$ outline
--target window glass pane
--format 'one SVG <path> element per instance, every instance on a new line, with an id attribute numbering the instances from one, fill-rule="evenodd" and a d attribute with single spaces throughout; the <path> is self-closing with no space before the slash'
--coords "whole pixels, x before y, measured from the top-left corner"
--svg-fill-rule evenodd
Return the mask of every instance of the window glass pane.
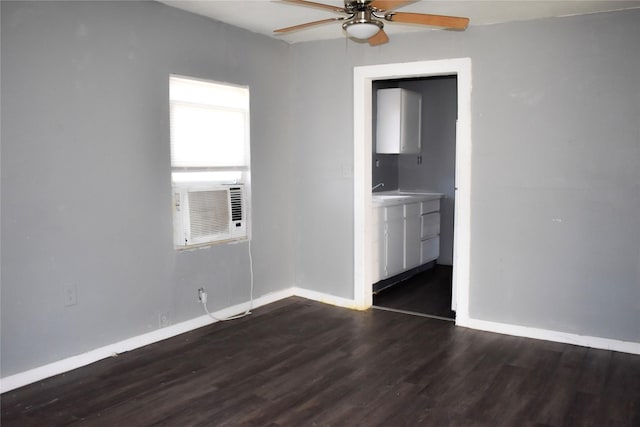
<path id="1" fill-rule="evenodd" d="M 243 171 L 207 171 L 205 172 L 172 172 L 172 181 L 175 183 L 213 182 L 224 183 L 237 183 L 243 181 Z"/>
<path id="2" fill-rule="evenodd" d="M 246 137 L 246 116 L 243 111 L 222 109 L 207 106 L 181 103 L 173 103 L 171 107 L 171 153 L 172 167 L 207 167 L 242 166 L 248 163 L 245 155 Z"/>
<path id="3" fill-rule="evenodd" d="M 170 79 L 170 100 L 213 105 L 222 107 L 249 110 L 249 88 L 232 85 L 214 83 L 172 76 Z"/>

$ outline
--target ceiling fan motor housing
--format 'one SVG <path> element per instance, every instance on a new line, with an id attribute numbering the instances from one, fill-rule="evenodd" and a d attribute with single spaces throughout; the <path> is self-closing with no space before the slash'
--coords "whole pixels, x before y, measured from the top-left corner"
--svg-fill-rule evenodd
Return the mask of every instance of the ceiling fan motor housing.
<path id="1" fill-rule="evenodd" d="M 381 21 L 372 18 L 372 12 L 370 8 L 368 8 L 368 3 L 357 3 L 357 10 L 352 11 L 353 15 L 350 19 L 343 23 L 342 27 L 348 32 L 347 28 L 352 25 L 363 24 L 371 24 L 376 25 L 378 29 L 382 29 L 384 25 Z"/>
<path id="2" fill-rule="evenodd" d="M 353 13 L 359 10 L 363 10 L 369 7 L 369 4 L 373 1 L 371 0 L 346 0 L 344 1 L 345 5 L 345 10 L 349 13 Z"/>

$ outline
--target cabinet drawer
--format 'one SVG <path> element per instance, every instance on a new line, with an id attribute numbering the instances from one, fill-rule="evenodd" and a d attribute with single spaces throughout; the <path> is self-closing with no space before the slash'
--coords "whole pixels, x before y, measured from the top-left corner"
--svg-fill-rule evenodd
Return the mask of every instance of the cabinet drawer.
<path id="1" fill-rule="evenodd" d="M 427 213 L 439 211 L 440 205 L 440 199 L 435 199 L 427 201 L 421 202 L 421 214 L 425 214 Z"/>
<path id="2" fill-rule="evenodd" d="M 421 238 L 423 239 L 439 235 L 440 227 L 440 212 L 433 212 L 428 214 L 422 215 L 421 220 Z"/>
<path id="3" fill-rule="evenodd" d="M 421 264 L 423 264 L 435 260 L 439 257 L 439 237 L 433 237 L 435 238 L 428 239 L 421 242 Z"/>

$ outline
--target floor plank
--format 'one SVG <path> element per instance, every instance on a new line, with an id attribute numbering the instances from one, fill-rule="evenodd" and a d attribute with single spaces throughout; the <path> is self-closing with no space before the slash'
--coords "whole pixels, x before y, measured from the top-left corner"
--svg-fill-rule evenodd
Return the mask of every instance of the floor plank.
<path id="1" fill-rule="evenodd" d="M 373 299 L 374 306 L 411 312 L 451 319 L 455 319 L 455 312 L 451 310 L 452 288 L 452 266 L 436 265 L 434 267 L 374 294 Z"/>
<path id="2" fill-rule="evenodd" d="M 299 298 L 292 298 L 256 310 L 252 316 L 231 322 L 218 323 L 6 393 L 1 396 L 1 422 L 3 426 L 152 426 L 418 426 L 640 426 L 640 356 L 458 328 L 449 322 L 377 310 L 360 312 L 329 306 Z"/>

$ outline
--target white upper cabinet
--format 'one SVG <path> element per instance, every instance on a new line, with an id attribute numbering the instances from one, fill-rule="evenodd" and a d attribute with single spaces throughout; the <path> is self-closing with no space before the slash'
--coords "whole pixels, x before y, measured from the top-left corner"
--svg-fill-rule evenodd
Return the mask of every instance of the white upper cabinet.
<path id="1" fill-rule="evenodd" d="M 390 88 L 388 89 L 378 89 L 377 94 L 377 118 L 376 141 L 376 152 L 382 154 L 416 154 L 421 152 L 421 94 L 400 88 Z"/>

